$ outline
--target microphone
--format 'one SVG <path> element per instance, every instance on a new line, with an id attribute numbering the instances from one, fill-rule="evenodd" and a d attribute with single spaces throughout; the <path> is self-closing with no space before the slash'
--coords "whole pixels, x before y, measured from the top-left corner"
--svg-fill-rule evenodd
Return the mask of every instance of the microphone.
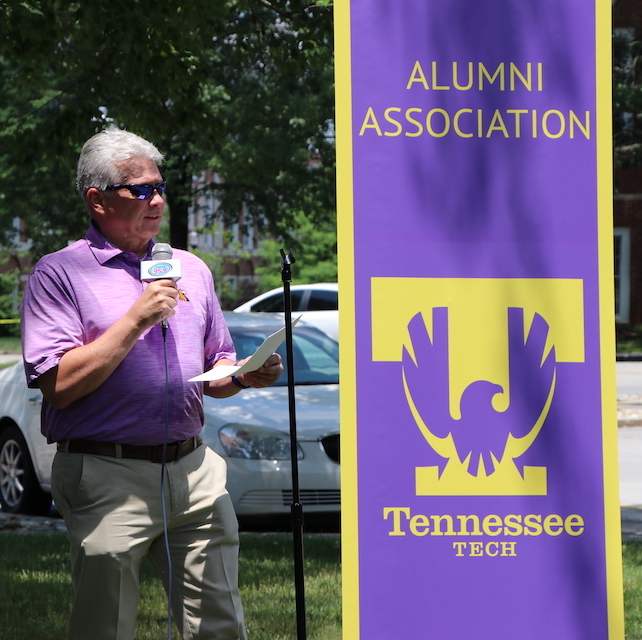
<path id="1" fill-rule="evenodd" d="M 148 261 L 142 261 L 140 264 L 142 281 L 149 282 L 160 279 L 173 279 L 175 282 L 180 279 L 182 275 L 181 266 L 181 261 L 172 259 L 173 251 L 170 245 L 166 243 L 156 243 L 152 248 L 151 255 L 152 259 Z M 164 330 L 167 328 L 167 319 L 162 320 L 162 326 Z"/>
<path id="2" fill-rule="evenodd" d="M 153 260 L 171 260 L 173 255 L 173 251 L 170 245 L 166 243 L 156 243 L 152 248 L 151 256 Z"/>

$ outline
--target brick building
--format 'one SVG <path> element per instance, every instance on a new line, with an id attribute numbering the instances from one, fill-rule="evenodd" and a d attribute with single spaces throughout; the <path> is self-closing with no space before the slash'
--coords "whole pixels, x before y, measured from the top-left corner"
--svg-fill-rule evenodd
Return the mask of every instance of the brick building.
<path id="1" fill-rule="evenodd" d="M 615 193 L 613 202 L 614 220 L 616 308 L 616 321 L 621 324 L 642 325 L 642 253 L 640 249 L 642 245 L 642 169 L 630 169 L 628 170 L 615 170 Z"/>

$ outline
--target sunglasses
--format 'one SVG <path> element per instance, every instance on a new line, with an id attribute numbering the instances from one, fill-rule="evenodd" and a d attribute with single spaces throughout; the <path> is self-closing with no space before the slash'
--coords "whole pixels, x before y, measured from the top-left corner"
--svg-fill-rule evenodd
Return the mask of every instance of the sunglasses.
<path id="1" fill-rule="evenodd" d="M 162 197 L 166 190 L 166 182 L 164 181 L 153 185 L 151 184 L 121 184 L 106 186 L 105 191 L 115 191 L 123 188 L 128 189 L 135 198 L 139 200 L 145 200 L 150 199 L 153 195 L 154 191 L 157 191 Z"/>

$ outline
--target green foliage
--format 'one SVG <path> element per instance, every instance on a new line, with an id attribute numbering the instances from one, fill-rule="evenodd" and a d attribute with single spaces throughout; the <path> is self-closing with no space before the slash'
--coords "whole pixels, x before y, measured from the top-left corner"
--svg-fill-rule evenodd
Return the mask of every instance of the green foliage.
<path id="1" fill-rule="evenodd" d="M 213 275 L 216 293 L 221 306 L 224 310 L 232 308 L 236 299 L 236 295 L 232 288 L 231 284 L 225 277 L 225 273 L 224 268 L 225 264 L 223 258 L 213 253 L 196 250 L 191 251 L 205 262 Z M 228 258 L 228 264 L 231 259 Z"/>
<path id="2" fill-rule="evenodd" d="M 642 165 L 642 84 L 641 43 L 629 32 L 616 32 L 613 38 L 613 130 L 616 167 L 633 167 Z"/>
<path id="3" fill-rule="evenodd" d="M 321 224 L 315 224 L 304 212 L 298 212 L 295 216 L 293 230 L 289 237 L 278 240 L 267 240 L 262 243 L 261 255 L 262 261 L 255 271 L 260 277 L 257 287 L 257 293 L 282 286 L 280 249 L 287 253 L 291 251 L 295 259 L 292 269 L 292 284 L 303 284 L 319 282 L 336 282 L 338 277 L 336 229 L 334 219 Z"/>
<path id="4" fill-rule="evenodd" d="M 7 322 L 18 318 L 18 310 L 20 301 L 20 297 L 18 288 L 19 280 L 19 273 L 18 269 L 14 269 L 3 272 L 0 272 L 0 337 L 20 336 L 20 325 L 16 322 Z M 0 257 L 0 267 L 7 262 Z"/>
<path id="5" fill-rule="evenodd" d="M 252 3 L 249 12 L 238 11 L 228 26 L 230 33 L 217 52 L 234 73 L 224 83 L 229 103 L 216 111 L 223 120 L 224 136 L 218 153 L 211 158 L 210 167 L 225 178 L 216 193 L 222 200 L 221 211 L 226 214 L 240 211 L 244 203 L 255 222 L 277 235 L 287 235 L 298 211 L 303 210 L 313 220 L 326 220 L 334 211 L 334 140 L 331 134 L 333 115 L 332 29 L 329 9 L 309 2 L 275 3 Z M 255 179 L 264 186 L 260 189 L 252 188 Z M 320 164 L 310 161 L 320 157 Z"/>
<path id="6" fill-rule="evenodd" d="M 17 318 L 17 307 L 18 301 L 17 297 L 18 275 L 18 270 L 16 269 L 4 273 L 0 273 L 0 319 Z"/>
<path id="7" fill-rule="evenodd" d="M 209 166 L 226 179 L 217 191 L 221 204 L 217 215 L 236 220 L 244 203 L 254 223 L 277 234 L 285 234 L 297 210 L 306 210 L 312 219 L 327 220 L 334 213 L 334 141 L 329 134 L 333 118 L 332 15 L 330 3 L 294 0 L 284 3 L 257 1 L 166 0 L 161 7 L 149 0 L 116 0 L 106 3 L 84 0 L 69 3 L 58 0 L 7 1 L 0 3 L 0 172 L 0 229 L 8 229 L 15 215 L 25 220 L 36 257 L 84 234 L 87 218 L 73 187 L 76 159 L 85 139 L 112 122 L 149 138 L 167 155 L 165 174 L 171 208 L 170 241 L 174 246 L 187 247 L 187 210 L 194 198 L 192 176 Z M 312 170 L 308 162 L 314 153 L 323 162 Z"/>
<path id="8" fill-rule="evenodd" d="M 642 326 L 638 325 L 616 325 L 616 349 L 617 353 L 622 354 L 642 353 Z"/>

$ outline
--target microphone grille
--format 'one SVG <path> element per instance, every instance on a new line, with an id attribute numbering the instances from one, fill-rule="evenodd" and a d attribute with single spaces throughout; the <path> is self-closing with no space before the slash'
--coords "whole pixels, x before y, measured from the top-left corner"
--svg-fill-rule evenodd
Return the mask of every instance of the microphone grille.
<path id="1" fill-rule="evenodd" d="M 151 256 L 153 260 L 168 260 L 172 259 L 173 251 L 170 245 L 166 243 L 156 243 L 152 248 Z"/>

